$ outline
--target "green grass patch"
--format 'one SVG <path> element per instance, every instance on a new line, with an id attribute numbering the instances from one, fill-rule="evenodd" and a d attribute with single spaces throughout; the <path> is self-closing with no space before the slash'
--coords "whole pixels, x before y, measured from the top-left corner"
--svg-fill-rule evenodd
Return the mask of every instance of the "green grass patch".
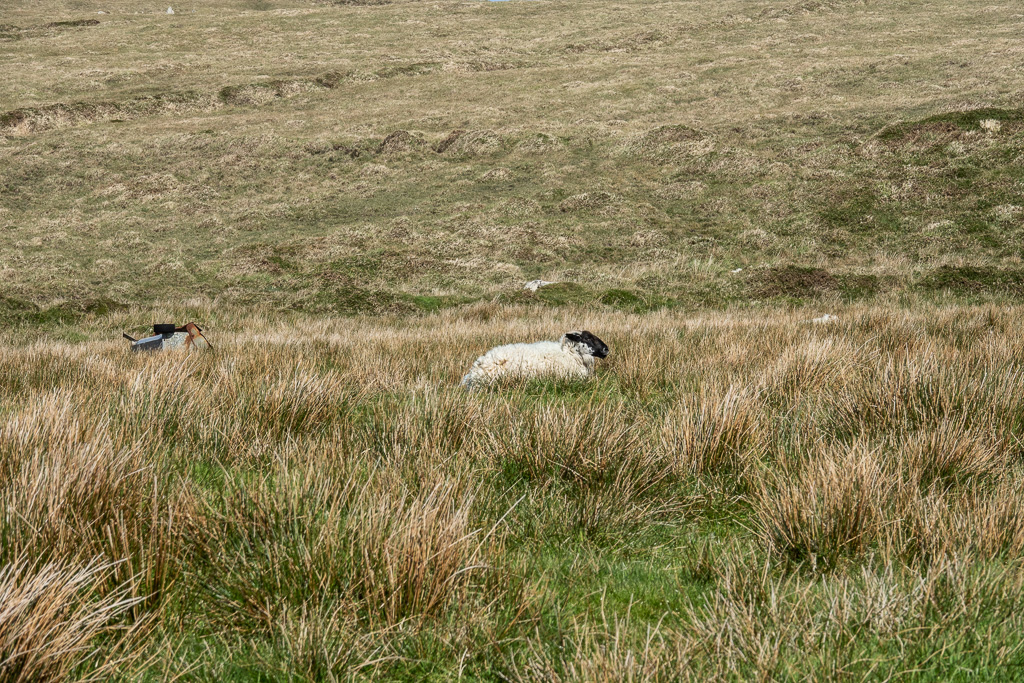
<path id="1" fill-rule="evenodd" d="M 946 291 L 958 294 L 989 294 L 1002 293 L 1019 295 L 1024 293 L 1024 269 L 1011 269 L 971 266 L 942 266 L 921 278 L 916 285 L 919 289 L 936 292 Z"/>
<path id="2" fill-rule="evenodd" d="M 1009 124 L 1024 122 L 1024 109 L 1012 108 L 984 107 L 963 111 L 940 113 L 912 122 L 902 123 L 887 127 L 877 136 L 879 140 L 888 141 L 900 140 L 913 135 L 928 131 L 946 132 L 953 131 L 979 130 L 982 121 L 991 120 Z"/>

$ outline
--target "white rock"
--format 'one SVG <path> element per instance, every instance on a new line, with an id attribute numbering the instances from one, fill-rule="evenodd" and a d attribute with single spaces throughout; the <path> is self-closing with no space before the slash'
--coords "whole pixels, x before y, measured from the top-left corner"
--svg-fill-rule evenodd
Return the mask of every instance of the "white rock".
<path id="1" fill-rule="evenodd" d="M 837 316 L 829 314 L 824 314 L 823 316 L 816 318 L 812 319 L 810 322 L 817 324 L 827 323 L 832 322 L 837 320 L 839 318 Z"/>
<path id="2" fill-rule="evenodd" d="M 555 282 L 551 282 L 542 280 L 536 280 L 525 283 L 523 288 L 532 292 L 536 292 L 540 288 L 549 285 L 556 284 Z"/>
<path id="3" fill-rule="evenodd" d="M 730 272 L 734 274 L 741 272 L 743 269 L 744 268 L 738 268 L 733 270 Z"/>
<path id="4" fill-rule="evenodd" d="M 173 9 L 169 6 L 166 13 L 169 15 L 173 15 L 174 13 Z"/>

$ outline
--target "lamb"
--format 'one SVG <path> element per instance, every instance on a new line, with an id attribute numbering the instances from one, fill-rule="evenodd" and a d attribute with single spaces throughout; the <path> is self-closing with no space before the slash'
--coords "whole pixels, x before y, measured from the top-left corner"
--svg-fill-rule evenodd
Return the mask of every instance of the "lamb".
<path id="1" fill-rule="evenodd" d="M 493 348 L 476 360 L 470 370 L 463 378 L 461 384 L 468 389 L 486 385 L 500 378 L 528 378 L 544 376 L 552 376 L 564 378 L 586 378 L 593 375 L 595 359 L 608 357 L 609 349 L 604 342 L 588 331 L 573 331 L 564 334 L 559 342 L 547 341 L 511 344 Z"/>

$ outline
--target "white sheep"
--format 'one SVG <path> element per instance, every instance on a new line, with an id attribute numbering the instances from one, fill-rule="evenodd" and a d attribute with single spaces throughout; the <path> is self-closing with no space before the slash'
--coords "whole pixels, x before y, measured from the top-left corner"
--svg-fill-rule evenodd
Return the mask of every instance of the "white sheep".
<path id="1" fill-rule="evenodd" d="M 495 347 L 477 359 L 469 371 L 463 378 L 461 384 L 468 389 L 488 384 L 500 378 L 512 377 L 519 378 L 550 376 L 565 378 L 587 378 L 593 374 L 595 358 L 606 358 L 610 351 L 603 341 L 588 331 L 575 331 L 564 334 L 560 341 L 542 341 L 529 344 L 519 343 Z"/>

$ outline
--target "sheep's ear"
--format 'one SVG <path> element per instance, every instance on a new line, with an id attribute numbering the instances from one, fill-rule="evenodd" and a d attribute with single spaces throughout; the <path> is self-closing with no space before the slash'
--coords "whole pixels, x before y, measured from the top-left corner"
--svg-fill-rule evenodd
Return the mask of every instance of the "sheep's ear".
<path id="1" fill-rule="evenodd" d="M 565 334 L 565 338 L 570 341 L 575 342 L 583 342 L 583 337 L 581 332 L 573 332 L 569 332 Z"/>

